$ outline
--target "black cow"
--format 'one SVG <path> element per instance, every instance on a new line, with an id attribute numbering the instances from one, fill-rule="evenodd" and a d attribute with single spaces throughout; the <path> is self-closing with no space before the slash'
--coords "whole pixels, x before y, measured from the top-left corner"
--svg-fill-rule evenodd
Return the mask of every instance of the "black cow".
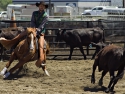
<path id="1" fill-rule="evenodd" d="M 113 42 L 107 43 L 100 42 L 98 43 L 91 42 L 92 46 L 96 47 L 95 53 L 94 54 L 92 58 L 94 58 L 98 53 L 100 51 L 105 47 L 113 44 L 111 43 Z"/>
<path id="2" fill-rule="evenodd" d="M 4 28 L 0 29 L 0 52 L 1 62 L 3 59 L 3 53 L 5 53 L 5 49 L 6 50 L 1 43 L 2 39 L 1 41 L 1 38 L 9 39 L 12 39 L 25 30 L 24 29 L 23 27 L 15 27 L 17 28 L 13 27 L 7 27 L 9 28 Z M 13 49 L 14 48 L 16 44 L 11 48 Z"/>
<path id="3" fill-rule="evenodd" d="M 122 48 L 118 46 L 112 45 L 110 45 L 105 47 L 96 55 L 95 60 L 93 66 L 91 79 L 91 83 L 95 83 L 95 72 L 97 65 L 98 67 L 99 73 L 101 70 L 102 72 L 103 70 L 102 75 L 99 81 L 99 85 L 102 86 L 103 84 L 103 78 L 106 74 L 108 71 L 110 75 L 110 81 L 108 86 L 106 90 L 105 91 L 107 94 L 110 90 L 112 92 L 114 89 L 114 87 L 118 81 L 118 80 L 122 78 L 124 74 L 125 60 L 125 49 Z M 115 75 L 115 71 L 118 71 L 116 77 Z"/>
<path id="4" fill-rule="evenodd" d="M 79 47 L 82 54 L 83 54 L 84 58 L 85 59 L 86 59 L 86 55 L 84 53 L 82 45 L 83 46 L 88 46 L 92 43 L 91 42 L 95 43 L 104 42 L 105 40 L 104 35 L 104 31 L 98 27 L 94 28 L 90 28 L 80 29 L 67 30 L 63 29 L 64 30 L 59 30 L 57 33 L 56 41 L 58 41 L 62 40 L 66 42 L 66 45 L 67 43 L 70 47 L 70 54 L 68 59 L 71 60 L 72 53 L 74 48 L 77 47 Z M 93 59 L 95 57 L 96 53 L 96 50 L 92 58 Z"/>

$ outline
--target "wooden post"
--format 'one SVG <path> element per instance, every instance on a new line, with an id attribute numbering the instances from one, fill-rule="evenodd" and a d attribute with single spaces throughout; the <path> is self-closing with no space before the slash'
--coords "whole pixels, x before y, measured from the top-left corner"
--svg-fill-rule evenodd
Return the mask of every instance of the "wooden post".
<path id="1" fill-rule="evenodd" d="M 15 21 L 15 13 L 13 9 L 12 10 L 11 17 L 11 21 Z M 15 22 L 11 22 L 13 23 L 10 23 L 10 27 L 17 27 Z"/>

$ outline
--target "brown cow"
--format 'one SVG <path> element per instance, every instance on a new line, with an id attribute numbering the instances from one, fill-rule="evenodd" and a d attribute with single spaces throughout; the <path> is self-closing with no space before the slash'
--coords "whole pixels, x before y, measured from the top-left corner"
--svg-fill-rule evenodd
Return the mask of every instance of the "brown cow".
<path id="1" fill-rule="evenodd" d="M 0 57 L 2 62 L 3 58 L 4 60 L 3 53 L 5 53 L 6 50 L 6 49 L 11 51 L 10 52 L 14 49 L 19 42 L 19 40 L 22 40 L 24 38 L 19 39 L 15 44 L 13 42 L 9 43 L 8 44 L 8 40 L 7 42 L 6 39 L 10 40 L 17 36 L 19 34 L 23 32 L 24 32 L 24 28 L 22 27 L 10 27 L 6 28 L 1 28 L 0 31 Z M 3 48 L 5 48 L 7 48 L 5 49 Z M 24 37 L 25 37 L 25 36 L 24 35 Z M 5 47 L 3 47 L 3 46 L 4 46 Z"/>
<path id="2" fill-rule="evenodd" d="M 125 50 L 122 48 L 118 46 L 113 45 L 109 45 L 109 46 L 104 47 L 97 55 L 94 62 L 93 67 L 92 75 L 91 79 L 91 83 L 95 83 L 95 72 L 97 65 L 100 73 L 101 70 L 102 72 L 103 70 L 102 75 L 99 81 L 99 85 L 102 86 L 103 82 L 103 78 L 106 74 L 108 71 L 110 75 L 110 81 L 108 86 L 106 90 L 105 91 L 107 94 L 109 91 L 113 91 L 114 89 L 114 87 L 118 81 L 118 80 L 122 78 L 124 74 L 125 60 Z M 116 77 L 115 75 L 115 71 L 118 71 Z"/>
<path id="3" fill-rule="evenodd" d="M 2 74 L 4 78 L 6 78 L 17 69 L 18 69 L 24 65 L 26 63 L 32 60 L 36 60 L 38 57 L 37 45 L 35 44 L 37 44 L 36 41 L 36 29 L 34 28 L 27 28 L 27 35 L 26 39 L 22 40 L 17 46 L 12 53 L 10 58 L 9 61 L 1 72 L 1 74 Z M 47 53 L 45 52 L 49 51 L 49 49 L 47 45 L 47 49 L 43 49 L 44 55 L 43 53 L 44 57 L 45 57 L 43 62 L 41 62 L 41 66 L 44 72 L 49 76 L 49 75 L 45 67 L 46 59 L 46 55 Z M 14 60 L 16 59 L 20 60 L 19 61 L 16 65 L 7 72 L 6 72 L 9 67 L 13 61 Z"/>

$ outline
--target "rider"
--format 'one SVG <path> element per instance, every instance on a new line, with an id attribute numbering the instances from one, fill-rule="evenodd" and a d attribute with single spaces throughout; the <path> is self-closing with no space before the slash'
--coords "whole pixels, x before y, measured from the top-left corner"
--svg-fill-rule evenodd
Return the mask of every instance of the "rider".
<path id="1" fill-rule="evenodd" d="M 36 3 L 36 6 L 40 9 L 38 11 L 34 11 L 32 15 L 31 22 L 31 27 L 35 27 L 37 31 L 37 37 L 40 39 L 38 40 L 39 48 L 38 47 L 39 51 L 38 54 L 39 52 L 39 57 L 37 61 L 36 62 L 36 66 L 39 67 L 40 67 L 44 59 L 43 50 L 44 46 L 43 48 L 44 42 L 45 27 L 44 26 L 48 20 L 48 16 L 46 12 L 45 11 L 46 8 L 48 8 L 48 5 L 44 4 L 46 3 L 42 1 L 38 3 Z"/>

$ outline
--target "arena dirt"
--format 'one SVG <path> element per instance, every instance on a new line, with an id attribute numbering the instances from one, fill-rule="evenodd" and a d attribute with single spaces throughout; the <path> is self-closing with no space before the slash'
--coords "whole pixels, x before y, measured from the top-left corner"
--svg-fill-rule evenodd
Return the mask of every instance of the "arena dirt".
<path id="1" fill-rule="evenodd" d="M 24 69 L 18 76 L 16 75 L 11 75 L 13 76 L 9 78 L 11 79 L 5 80 L 3 79 L 1 75 L 0 80 L 0 94 L 95 94 L 93 93 L 100 94 L 104 94 L 104 92 L 103 92 L 107 86 L 109 82 L 109 74 L 107 74 L 104 78 L 104 83 L 102 87 L 98 86 L 98 81 L 100 77 L 101 73 L 96 70 L 96 82 L 95 84 L 91 84 L 91 78 L 92 66 L 94 61 L 92 60 L 75 59 L 71 60 L 70 61 L 63 58 L 55 60 L 48 59 L 47 62 L 47 69 L 50 74 L 50 76 L 49 77 L 45 75 L 41 68 L 37 68 L 35 65 L 35 61 L 27 63 L 27 64 Z M 123 79 L 118 82 L 114 89 L 115 89 L 116 94 L 125 94 L 125 77 L 123 77 Z M 5 62 L 0 62 L 1 63 L 0 70 L 4 67 L 7 62 L 8 61 L 3 61 Z M 13 67 L 17 62 L 17 60 L 16 59 L 10 67 Z"/>

